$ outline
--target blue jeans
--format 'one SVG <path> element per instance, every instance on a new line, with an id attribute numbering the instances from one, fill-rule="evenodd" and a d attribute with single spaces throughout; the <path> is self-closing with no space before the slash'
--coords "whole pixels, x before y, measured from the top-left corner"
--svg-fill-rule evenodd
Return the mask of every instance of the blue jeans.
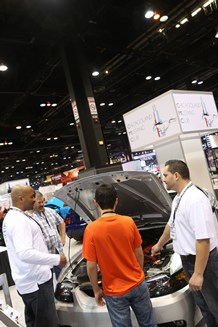
<path id="1" fill-rule="evenodd" d="M 53 282 L 51 278 L 50 280 L 45 283 L 38 285 L 39 289 L 34 292 L 26 294 L 19 294 L 22 298 L 25 305 L 25 321 L 27 327 L 58 327 L 58 320 L 55 305 L 54 297 Z"/>
<path id="2" fill-rule="evenodd" d="M 113 327 L 132 327 L 130 306 L 131 307 L 137 319 L 138 323 L 140 327 L 157 327 L 157 326 L 153 318 L 153 314 L 152 305 L 150 299 L 149 291 L 147 285 L 145 281 L 143 282 L 124 295 L 116 296 L 104 296 L 106 303 L 107 307 L 112 324 Z"/>
<path id="3" fill-rule="evenodd" d="M 218 250 L 216 249 L 210 253 L 204 274 L 204 280 L 202 290 L 196 292 L 192 292 L 196 303 L 199 307 L 206 323 L 208 327 L 218 327 Z M 183 267 L 189 279 L 191 277 L 194 271 L 195 260 L 195 256 L 181 256 Z"/>

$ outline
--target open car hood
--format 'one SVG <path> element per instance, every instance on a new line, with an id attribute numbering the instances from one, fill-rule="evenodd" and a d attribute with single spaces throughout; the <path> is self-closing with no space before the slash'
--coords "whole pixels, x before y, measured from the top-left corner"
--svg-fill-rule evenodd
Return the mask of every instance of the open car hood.
<path id="1" fill-rule="evenodd" d="M 56 194 L 54 195 L 66 203 L 88 223 L 99 217 L 99 213 L 93 201 L 95 195 L 95 191 L 98 186 L 104 183 L 113 184 L 117 192 L 119 201 L 118 205 L 116 209 L 116 213 L 133 217 L 142 223 L 151 223 L 166 222 L 168 221 L 171 209 L 171 199 L 164 187 L 154 174 L 145 172 L 135 171 L 115 171 L 111 172 L 103 173 L 81 178 L 78 180 L 66 185 L 54 193 Z"/>

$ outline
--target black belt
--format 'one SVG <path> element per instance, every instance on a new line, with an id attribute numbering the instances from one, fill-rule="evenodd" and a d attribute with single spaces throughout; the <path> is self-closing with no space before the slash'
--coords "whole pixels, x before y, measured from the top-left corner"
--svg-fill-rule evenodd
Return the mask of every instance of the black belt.
<path id="1" fill-rule="evenodd" d="M 181 259 L 186 259 L 186 260 L 195 258 L 197 256 L 195 255 L 190 254 L 188 255 L 180 255 Z M 217 249 L 217 247 L 216 247 L 212 250 L 211 250 L 209 254 L 210 254 L 214 253 Z"/>

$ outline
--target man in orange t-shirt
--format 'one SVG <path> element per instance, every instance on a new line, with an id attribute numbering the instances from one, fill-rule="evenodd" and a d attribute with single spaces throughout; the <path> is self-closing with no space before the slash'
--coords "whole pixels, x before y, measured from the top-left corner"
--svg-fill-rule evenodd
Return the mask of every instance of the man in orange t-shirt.
<path id="1" fill-rule="evenodd" d="M 107 305 L 108 310 L 113 327 L 127 327 L 132 326 L 131 319 L 130 306 L 135 314 L 140 327 L 156 327 L 153 317 L 153 313 L 148 288 L 144 278 L 143 266 L 144 262 L 144 257 L 141 245 L 142 241 L 140 234 L 132 218 L 127 216 L 117 215 L 115 211 L 118 201 L 117 194 L 113 185 L 107 184 L 103 184 L 96 189 L 95 198 L 95 202 L 100 213 L 100 217 L 86 227 L 83 243 L 83 257 L 87 259 L 87 272 L 94 291 L 96 303 L 100 306 Z M 102 275 L 103 291 L 100 287 L 98 283 L 98 265 Z"/>

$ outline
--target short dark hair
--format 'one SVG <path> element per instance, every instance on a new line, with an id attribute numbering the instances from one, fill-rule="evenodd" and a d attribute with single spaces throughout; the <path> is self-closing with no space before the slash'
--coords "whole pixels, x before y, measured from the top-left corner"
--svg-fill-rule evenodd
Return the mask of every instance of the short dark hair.
<path id="1" fill-rule="evenodd" d="M 169 172 L 173 174 L 177 172 L 180 174 L 183 179 L 190 179 L 190 176 L 189 169 L 186 163 L 180 160 L 169 160 L 165 163 L 165 167 L 168 166 L 168 168 Z"/>
<path id="2" fill-rule="evenodd" d="M 95 201 L 97 202 L 101 209 L 111 209 L 114 207 L 117 196 L 117 193 L 113 185 L 111 184 L 102 184 L 96 189 L 95 196 Z"/>

